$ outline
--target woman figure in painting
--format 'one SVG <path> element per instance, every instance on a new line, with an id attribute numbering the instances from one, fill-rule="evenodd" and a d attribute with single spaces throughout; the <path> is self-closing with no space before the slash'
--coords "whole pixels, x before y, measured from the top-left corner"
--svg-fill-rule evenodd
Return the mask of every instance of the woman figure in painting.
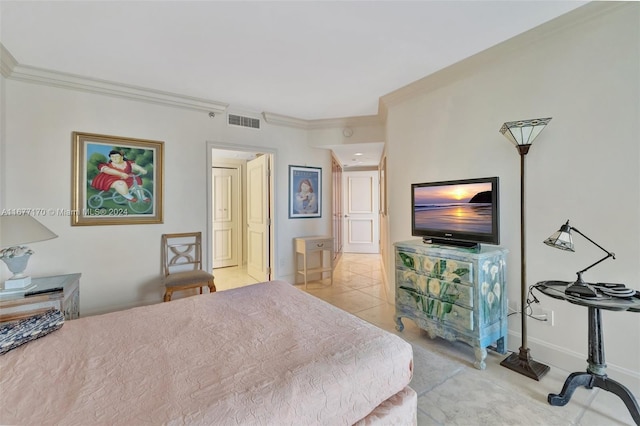
<path id="1" fill-rule="evenodd" d="M 294 207 L 297 214 L 304 214 L 317 213 L 317 199 L 312 186 L 311 182 L 307 179 L 302 179 L 299 184 L 298 191 L 295 196 L 295 203 Z"/>
<path id="2" fill-rule="evenodd" d="M 113 189 L 128 200 L 134 202 L 139 201 L 129 193 L 129 188 L 133 183 L 134 178 L 137 184 L 142 185 L 142 179 L 130 175 L 135 172 L 145 175 L 147 170 L 131 161 L 126 159 L 121 151 L 111 150 L 109 154 L 109 162 L 98 164 L 98 169 L 100 173 L 92 180 L 91 185 L 95 188 L 102 191 L 106 191 Z M 147 202 L 151 200 L 145 197 L 142 201 Z"/>

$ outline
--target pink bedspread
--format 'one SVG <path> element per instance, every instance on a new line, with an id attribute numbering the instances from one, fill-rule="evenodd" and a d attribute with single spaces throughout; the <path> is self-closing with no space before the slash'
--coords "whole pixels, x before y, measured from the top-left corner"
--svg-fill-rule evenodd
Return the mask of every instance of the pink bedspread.
<path id="1" fill-rule="evenodd" d="M 407 386 L 412 376 L 412 350 L 410 345 L 399 338 L 299 290 L 284 282 L 274 281 L 241 288 L 66 322 L 60 330 L 16 349 L 0 357 L 0 424 L 200 424 L 204 425 L 233 424 L 312 424 L 351 425 L 363 418 L 381 403 Z"/>

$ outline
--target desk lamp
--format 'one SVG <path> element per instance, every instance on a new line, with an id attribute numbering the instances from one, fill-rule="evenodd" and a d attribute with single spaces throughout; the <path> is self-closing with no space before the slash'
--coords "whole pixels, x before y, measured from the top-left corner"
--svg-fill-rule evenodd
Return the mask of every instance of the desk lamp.
<path id="1" fill-rule="evenodd" d="M 556 232 L 543 242 L 552 247 L 567 251 L 574 252 L 574 247 L 571 235 L 572 230 L 579 234 L 606 253 L 606 256 L 587 267 L 577 272 L 577 280 L 565 289 L 565 293 L 584 298 L 593 298 L 598 297 L 597 292 L 588 284 L 583 280 L 582 275 L 587 270 L 609 258 L 615 259 L 615 253 L 610 252 L 605 249 L 582 233 L 576 228 L 569 225 L 569 219 L 568 221 Z"/>
<path id="2" fill-rule="evenodd" d="M 28 291 L 32 287 L 31 282 L 31 277 L 24 274 L 29 258 L 34 252 L 27 247 L 23 246 L 23 244 L 48 240 L 58 236 L 31 216 L 26 215 L 0 215 L 0 257 L 6 264 L 8 268 L 14 275 L 9 279 L 5 281 L 4 286 L 0 291 L 10 293 L 16 293 Z"/>
<path id="3" fill-rule="evenodd" d="M 505 122 L 499 130 L 517 149 L 520 156 L 521 171 L 520 182 L 520 250 L 521 258 L 520 305 L 522 310 L 521 315 L 521 326 L 522 338 L 519 353 L 513 353 L 501 362 L 502 366 L 533 379 L 538 380 L 550 370 L 548 366 L 533 360 L 530 354 L 530 350 L 527 346 L 527 328 L 525 308 L 527 301 L 525 249 L 525 210 L 524 206 L 525 196 L 525 157 L 532 143 L 552 118 L 543 118 Z"/>

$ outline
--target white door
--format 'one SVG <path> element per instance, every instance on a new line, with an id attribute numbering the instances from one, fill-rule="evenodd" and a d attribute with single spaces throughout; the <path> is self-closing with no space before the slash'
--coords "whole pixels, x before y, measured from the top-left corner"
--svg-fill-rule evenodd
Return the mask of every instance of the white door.
<path id="1" fill-rule="evenodd" d="M 239 168 L 213 167 L 212 171 L 213 191 L 212 197 L 213 201 L 213 268 L 235 266 L 239 264 L 238 256 L 240 228 L 239 207 Z"/>
<path id="2" fill-rule="evenodd" d="M 270 197 L 269 190 L 269 155 L 263 155 L 247 163 L 247 201 L 246 205 L 247 223 L 247 273 L 253 278 L 261 282 L 269 280 L 270 271 L 268 267 L 269 251 L 269 201 Z"/>
<path id="3" fill-rule="evenodd" d="M 378 171 L 344 171 L 343 176 L 344 187 L 343 192 L 345 196 L 343 209 L 345 216 L 343 237 L 344 241 L 343 252 L 358 253 L 379 253 L 379 218 L 378 213 L 379 197 L 378 184 Z"/>

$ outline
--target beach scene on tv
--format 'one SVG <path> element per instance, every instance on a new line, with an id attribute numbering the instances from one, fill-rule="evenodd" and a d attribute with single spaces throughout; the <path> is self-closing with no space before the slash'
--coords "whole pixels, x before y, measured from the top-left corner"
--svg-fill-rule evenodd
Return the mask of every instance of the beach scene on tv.
<path id="1" fill-rule="evenodd" d="M 414 206 L 415 228 L 420 229 L 437 229 L 462 232 L 487 233 L 492 233 L 492 192 L 491 183 L 483 183 L 414 187 Z"/>

